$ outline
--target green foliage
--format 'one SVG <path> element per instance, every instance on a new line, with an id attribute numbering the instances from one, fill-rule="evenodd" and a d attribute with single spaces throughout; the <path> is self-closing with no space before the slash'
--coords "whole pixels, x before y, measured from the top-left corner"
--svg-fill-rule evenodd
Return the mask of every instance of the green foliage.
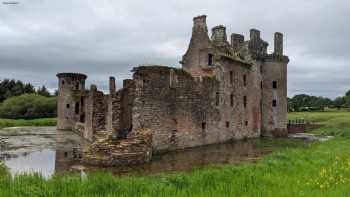
<path id="1" fill-rule="evenodd" d="M 57 122 L 56 118 L 42 118 L 40 119 L 33 119 L 29 120 L 19 119 L 13 120 L 15 119 L 0 119 L 0 128 L 11 127 L 28 126 L 55 126 Z"/>
<path id="2" fill-rule="evenodd" d="M 50 117 L 56 117 L 56 97 L 47 97 L 35 94 L 24 94 L 20 96 L 11 97 L 5 100 L 0 106 L 0 118 L 17 119 L 30 119 Z"/>
<path id="3" fill-rule="evenodd" d="M 334 101 L 334 106 L 338 108 L 344 107 L 345 105 L 345 101 L 346 103 L 345 97 L 337 97 Z"/>
<path id="4" fill-rule="evenodd" d="M 344 101 L 345 99 L 345 105 L 346 107 L 350 107 L 350 96 L 345 96 Z"/>
<path id="5" fill-rule="evenodd" d="M 345 96 L 350 96 L 350 90 L 348 90 L 345 94 Z"/>
<path id="6" fill-rule="evenodd" d="M 34 87 L 30 84 L 24 84 L 23 82 L 14 80 L 15 79 L 9 80 L 10 79 L 6 79 L 0 82 L 0 103 L 12 96 L 16 96 L 27 93 L 35 93 L 35 91 Z"/>
<path id="7" fill-rule="evenodd" d="M 322 97 L 310 96 L 305 94 L 301 94 L 299 95 L 295 95 L 293 98 L 289 99 L 288 100 L 288 109 L 291 111 L 313 111 L 322 110 L 326 107 L 334 105 L 333 104 L 332 100 L 328 98 Z"/>
<path id="8" fill-rule="evenodd" d="M 44 85 L 42 87 L 38 88 L 37 92 L 36 93 L 40 95 L 48 97 L 51 96 L 50 93 Z"/>
<path id="9" fill-rule="evenodd" d="M 289 112 L 298 111 L 323 111 L 325 107 L 335 107 L 339 109 L 342 108 L 346 107 L 350 107 L 350 90 L 345 93 L 345 96 L 338 97 L 333 100 L 329 99 L 330 98 L 312 96 L 304 94 L 296 95 L 292 98 L 287 98 L 288 102 L 288 110 Z"/>

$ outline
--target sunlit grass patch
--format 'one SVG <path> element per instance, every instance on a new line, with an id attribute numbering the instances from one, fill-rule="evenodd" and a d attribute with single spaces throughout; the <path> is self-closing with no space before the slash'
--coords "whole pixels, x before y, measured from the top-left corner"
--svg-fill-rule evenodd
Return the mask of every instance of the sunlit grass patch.
<path id="1" fill-rule="evenodd" d="M 0 119 L 0 128 L 11 127 L 28 126 L 55 126 L 56 124 L 56 118 L 42 118 L 40 119 L 33 119 L 29 120 L 19 119 Z"/>

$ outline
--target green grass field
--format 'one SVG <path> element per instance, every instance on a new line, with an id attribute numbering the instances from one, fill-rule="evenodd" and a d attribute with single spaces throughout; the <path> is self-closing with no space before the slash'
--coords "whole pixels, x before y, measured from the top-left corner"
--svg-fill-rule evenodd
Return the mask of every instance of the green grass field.
<path id="1" fill-rule="evenodd" d="M 315 133 L 337 135 L 334 139 L 324 142 L 317 142 L 310 145 L 291 146 L 291 148 L 285 148 L 265 157 L 256 164 L 250 164 L 214 166 L 187 172 L 138 177 L 114 177 L 108 173 L 99 173 L 91 174 L 82 179 L 76 175 L 57 176 L 46 180 L 37 175 L 18 176 L 12 179 L 5 169 L 0 169 L 0 196 L 209 196 L 311 196 L 350 196 L 350 113 L 340 112 L 307 112 L 303 113 L 289 113 L 289 118 L 303 117 L 324 124 L 322 128 L 315 130 Z M 284 143 L 283 139 L 276 139 L 275 143 Z"/>
<path id="2" fill-rule="evenodd" d="M 30 120 L 16 119 L 17 120 L 11 119 L 1 119 L 0 117 L 0 128 L 11 127 L 28 126 L 55 126 L 56 124 L 56 118 L 50 118 L 34 119 Z"/>

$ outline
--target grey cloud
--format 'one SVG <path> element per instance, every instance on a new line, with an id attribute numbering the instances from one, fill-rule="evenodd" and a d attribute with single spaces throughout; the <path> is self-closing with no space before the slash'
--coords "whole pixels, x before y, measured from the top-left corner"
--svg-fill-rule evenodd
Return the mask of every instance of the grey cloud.
<path id="1" fill-rule="evenodd" d="M 116 76 L 120 85 L 122 79 L 131 77 L 130 69 L 139 64 L 161 64 L 179 67 L 178 62 L 186 49 L 190 38 L 193 17 L 200 14 L 207 14 L 209 27 L 221 24 L 226 25 L 228 33 L 243 33 L 248 40 L 249 28 L 257 28 L 261 30 L 263 39 L 267 40 L 270 44 L 269 51 L 273 48 L 273 32 L 278 31 L 285 33 L 285 53 L 290 56 L 288 88 L 289 96 L 300 93 L 308 93 L 333 97 L 344 94 L 345 90 L 350 89 L 349 64 L 350 28 L 348 22 L 350 7 L 350 2 L 345 0 L 335 1 L 331 0 L 287 1 L 274 0 L 260 1 L 219 0 L 215 1 L 203 0 L 199 1 L 177 0 L 163 1 L 159 0 L 99 1 L 66 0 L 56 1 L 34 0 L 20 0 L 18 5 L 0 5 L 0 78 L 14 78 L 33 83 L 37 86 L 44 84 L 54 90 L 57 84 L 55 74 L 59 72 L 83 72 L 89 76 L 88 83 L 96 83 L 101 89 L 106 89 L 108 76 L 112 75 Z"/>

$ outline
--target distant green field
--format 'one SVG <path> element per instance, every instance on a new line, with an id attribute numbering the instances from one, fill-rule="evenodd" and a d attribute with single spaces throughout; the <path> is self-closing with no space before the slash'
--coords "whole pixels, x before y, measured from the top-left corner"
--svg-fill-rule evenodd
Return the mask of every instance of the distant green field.
<path id="1" fill-rule="evenodd" d="M 115 177 L 108 173 L 103 172 L 90 174 L 84 179 L 77 175 L 56 176 L 48 180 L 43 179 L 38 175 L 26 175 L 18 176 L 12 179 L 5 169 L 0 167 L 0 196 L 158 196 L 241 196 L 262 197 L 269 196 L 273 197 L 278 196 L 288 197 L 303 196 L 309 197 L 318 196 L 327 196 L 342 197 L 350 196 L 350 113 L 340 112 L 304 112 L 288 114 L 291 119 L 302 117 L 324 124 L 325 126 L 313 132 L 321 134 L 335 134 L 335 138 L 325 142 L 317 142 L 310 144 L 300 144 L 290 143 L 284 139 L 273 139 L 274 143 L 284 144 L 285 148 L 265 157 L 257 163 L 249 163 L 238 165 L 226 165 L 207 167 L 203 169 L 197 169 L 190 172 L 181 172 L 173 174 L 165 174 L 137 177 Z"/>
<path id="2" fill-rule="evenodd" d="M 9 127 L 29 126 L 55 126 L 56 124 L 56 118 L 43 118 L 41 119 L 35 119 L 29 120 L 19 119 L 13 120 L 15 119 L 0 119 L 0 128 Z"/>
<path id="3" fill-rule="evenodd" d="M 320 124 L 323 124 L 324 126 L 320 128 L 313 131 L 314 133 L 324 135 L 333 135 L 338 136 L 349 137 L 350 139 L 350 112 L 346 112 L 340 111 L 339 112 L 335 111 L 336 112 L 293 112 L 288 114 L 288 119 L 293 120 L 297 118 L 303 118 L 307 120 L 313 121 Z"/>

